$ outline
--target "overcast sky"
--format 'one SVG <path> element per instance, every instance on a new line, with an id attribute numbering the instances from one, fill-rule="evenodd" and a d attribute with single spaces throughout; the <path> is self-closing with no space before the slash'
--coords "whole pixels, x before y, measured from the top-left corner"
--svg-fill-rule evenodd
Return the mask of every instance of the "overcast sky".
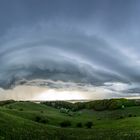
<path id="1" fill-rule="evenodd" d="M 4 98 L 4 92 L 10 96 L 9 90 L 12 90 L 18 86 L 24 85 L 25 86 L 33 86 L 36 88 L 40 87 L 58 91 L 56 90 L 71 91 L 69 94 L 73 91 L 83 92 L 88 95 L 89 98 L 94 98 L 94 94 L 100 98 L 139 96 L 140 94 L 140 14 L 140 0 L 1 0 L 0 3 L 0 83 L 1 91 L 0 89 L 1 98 Z M 27 88 L 24 92 L 28 92 Z"/>

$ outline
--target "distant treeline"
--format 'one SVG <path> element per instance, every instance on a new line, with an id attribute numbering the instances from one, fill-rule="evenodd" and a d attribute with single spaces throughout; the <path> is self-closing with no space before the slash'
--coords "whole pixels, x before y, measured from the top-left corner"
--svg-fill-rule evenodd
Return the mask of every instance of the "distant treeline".
<path id="1" fill-rule="evenodd" d="M 124 109 L 126 107 L 136 106 L 140 106 L 140 100 L 136 100 L 120 98 L 121 99 L 110 99 L 98 100 L 86 102 L 82 102 L 72 103 L 65 101 L 51 101 L 41 102 L 41 104 L 43 104 L 59 109 L 64 108 L 69 109 L 73 111 L 75 111 L 83 109 L 93 109 L 97 111 L 110 110 L 120 109 Z"/>
<path id="2" fill-rule="evenodd" d="M 12 100 L 3 100 L 5 101 L 0 101 L 0 106 L 6 105 L 7 104 L 14 103 L 16 101 Z"/>

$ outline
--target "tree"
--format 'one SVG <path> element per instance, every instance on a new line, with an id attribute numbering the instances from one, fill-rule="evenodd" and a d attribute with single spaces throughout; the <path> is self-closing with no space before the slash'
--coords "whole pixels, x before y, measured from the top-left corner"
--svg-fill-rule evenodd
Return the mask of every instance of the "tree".
<path id="1" fill-rule="evenodd" d="M 75 125 L 80 128 L 82 127 L 82 123 L 80 122 L 79 122 Z"/>
<path id="2" fill-rule="evenodd" d="M 60 125 L 62 127 L 66 127 L 71 126 L 71 122 L 69 120 L 65 120 L 61 122 Z"/>
<path id="3" fill-rule="evenodd" d="M 90 121 L 89 121 L 84 125 L 88 128 L 91 128 L 93 125 L 94 124 Z"/>

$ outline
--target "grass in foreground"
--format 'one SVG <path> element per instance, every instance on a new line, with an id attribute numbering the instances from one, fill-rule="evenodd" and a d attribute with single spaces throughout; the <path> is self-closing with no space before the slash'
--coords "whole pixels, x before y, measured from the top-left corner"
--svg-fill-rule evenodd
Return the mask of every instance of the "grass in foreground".
<path id="1" fill-rule="evenodd" d="M 42 104 L 38 104 L 30 102 L 14 102 L 7 104 L 0 107 L 0 140 L 39 140 L 77 140 L 81 139 L 85 140 L 102 139 L 106 140 L 110 139 L 114 139 L 118 140 L 123 139 L 123 140 L 128 139 L 140 139 L 140 106 L 127 107 L 124 109 L 98 111 L 91 109 L 84 109 L 77 111 L 68 113 L 62 112 L 58 109 Z M 86 125 L 87 123 L 92 123 L 91 128 Z M 64 122 L 64 126 L 60 125 Z"/>

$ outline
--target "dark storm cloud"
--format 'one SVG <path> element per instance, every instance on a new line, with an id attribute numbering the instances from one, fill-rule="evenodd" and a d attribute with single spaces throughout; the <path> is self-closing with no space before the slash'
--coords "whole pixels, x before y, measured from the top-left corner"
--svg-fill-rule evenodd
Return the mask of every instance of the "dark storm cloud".
<path id="1" fill-rule="evenodd" d="M 6 46 L 2 48 L 3 51 L 1 55 L 1 62 L 4 66 L 3 71 L 0 76 L 5 78 L 8 83 L 6 84 L 4 81 L 0 82 L 7 86 L 14 84 L 15 81 L 20 79 L 25 78 L 30 80 L 40 78 L 46 78 L 54 80 L 59 80 L 67 82 L 67 81 L 80 82 L 97 85 L 101 85 L 105 82 L 109 80 L 118 81 L 125 81 L 121 75 L 115 71 L 109 70 L 103 65 L 108 65 L 106 60 L 102 58 L 106 55 L 106 59 L 113 59 L 111 55 L 109 57 L 107 52 L 100 47 L 103 46 L 109 49 L 112 48 L 103 41 L 103 40 L 93 36 L 91 39 L 85 35 L 81 35 L 76 31 L 72 31 L 68 34 L 69 33 L 64 33 L 60 31 L 55 32 L 57 33 L 51 35 L 46 36 L 44 40 L 42 40 L 42 35 L 36 36 L 38 37 L 33 37 L 35 41 L 32 41 L 32 35 L 29 39 L 25 37 L 22 45 L 22 39 L 16 40 L 12 39 L 11 43 L 9 42 L 7 46 L 11 45 L 11 48 Z M 119 60 L 114 57 L 114 61 L 119 61 Z M 94 50 L 92 47 L 94 43 L 95 45 Z M 5 64 L 5 60 L 10 60 Z M 18 45 L 14 46 L 17 42 Z M 45 29 L 44 25 L 42 29 Z M 57 32 L 59 32 L 59 36 L 58 36 Z M 100 53 L 101 56 L 97 55 Z M 22 38 L 22 34 L 21 37 Z"/>
<path id="2" fill-rule="evenodd" d="M 109 89 L 112 91 L 116 91 L 116 85 L 122 86 L 123 88 L 126 83 L 125 89 L 121 89 L 120 91 L 126 90 L 130 90 L 129 87 L 131 83 L 136 89 L 140 82 L 140 57 L 138 53 L 139 49 L 139 25 L 140 21 L 139 12 L 140 2 L 137 0 L 99 0 L 101 1 L 93 0 L 70 0 L 27 0 L 17 0 L 10 1 L 6 0 L 0 2 L 0 16 L 1 20 L 0 27 L 0 85 L 3 88 L 10 88 L 19 84 L 34 84 L 34 82 L 29 82 L 37 79 L 48 80 L 42 84 L 55 88 L 59 88 L 57 84 L 47 82 L 50 80 L 55 82 L 60 81 L 60 89 L 68 87 L 61 82 L 65 82 L 77 84 L 77 88 L 81 84 L 80 88 L 84 85 L 100 86 Z M 110 83 L 115 84 L 108 87 L 106 83 Z M 131 90 L 133 94 L 136 90 Z M 76 85 L 69 84 L 71 85 L 71 87 Z"/>

